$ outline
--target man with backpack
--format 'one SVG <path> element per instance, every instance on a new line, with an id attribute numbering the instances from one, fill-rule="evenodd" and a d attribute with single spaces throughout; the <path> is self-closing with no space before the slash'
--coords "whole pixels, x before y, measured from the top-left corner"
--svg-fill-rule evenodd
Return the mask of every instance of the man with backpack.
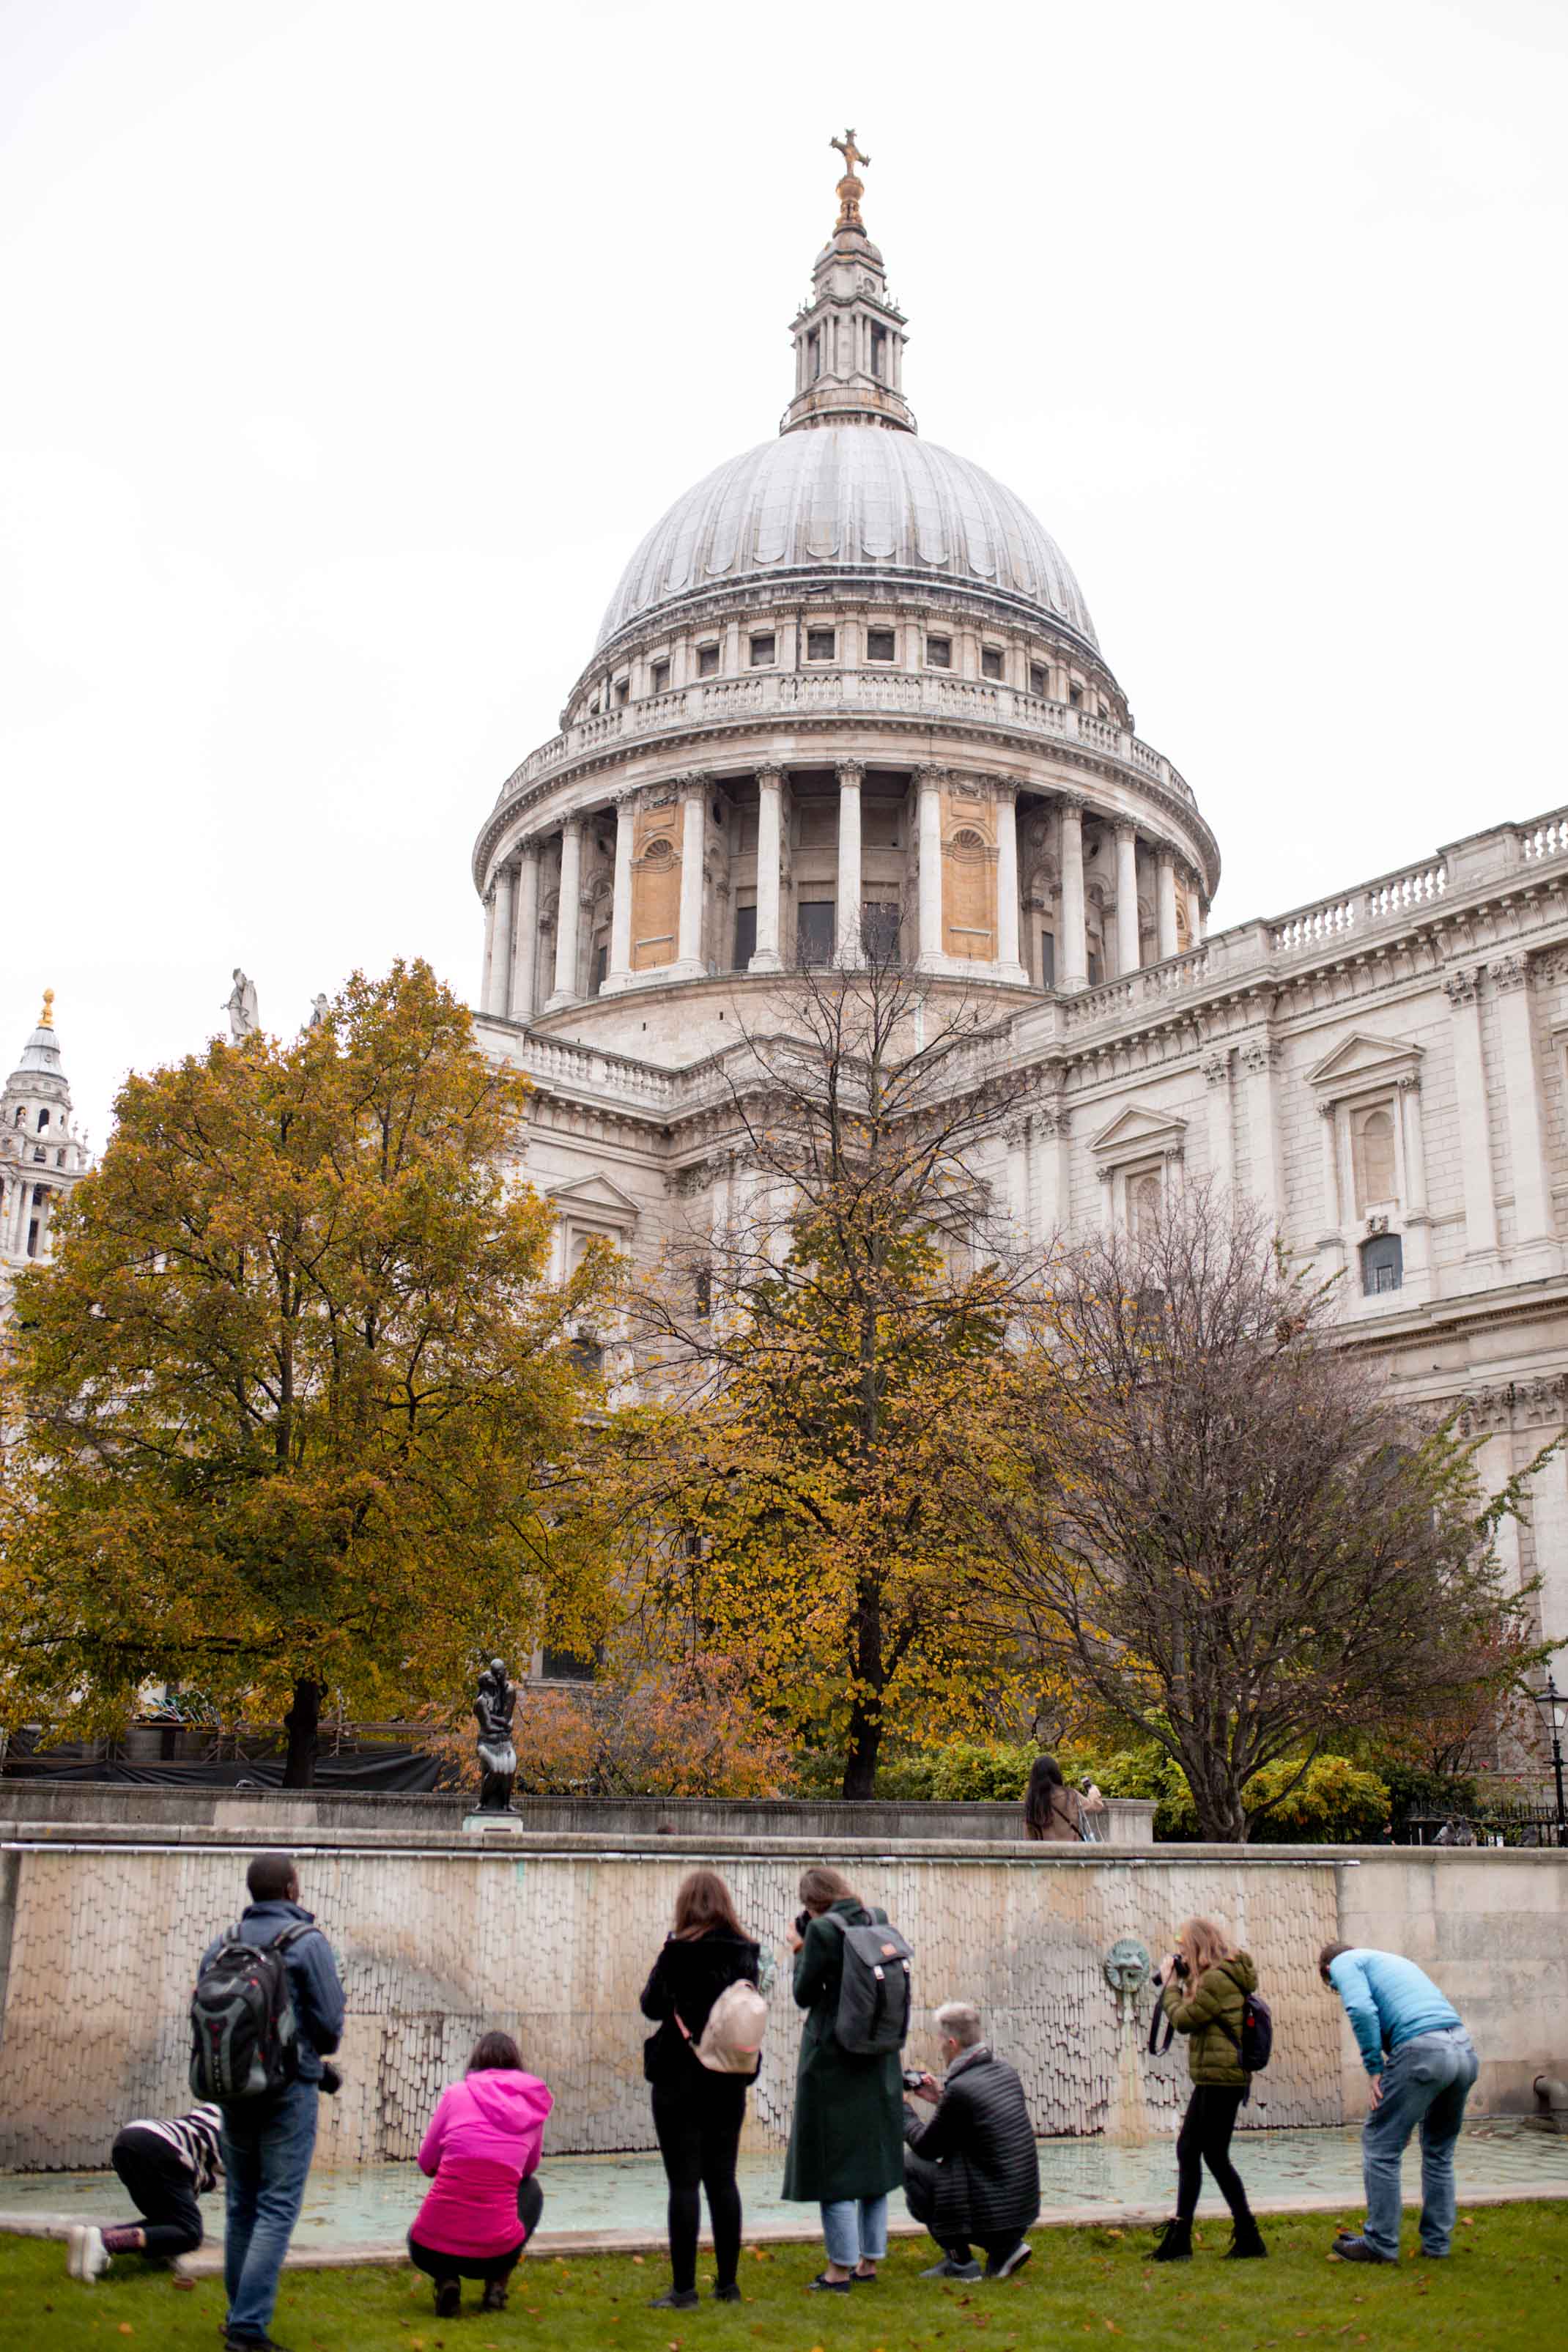
<path id="1" fill-rule="evenodd" d="M 338 2088 L 337 2074 L 322 2063 L 339 2047 L 344 2015 L 344 1992 L 326 1936 L 299 1902 L 299 1879 L 290 1856 L 268 1852 L 252 1860 L 246 1877 L 251 1900 L 236 1925 L 215 1939 L 204 1955 L 192 2003 L 192 2088 L 221 2107 L 226 2200 L 225 2281 L 228 2305 L 224 2340 L 232 2352 L 278 2352 L 269 2333 L 279 2275 L 302 2200 L 314 2147 L 320 2094 Z"/>
<path id="2" fill-rule="evenodd" d="M 1454 2156 L 1468 2095 L 1479 2074 L 1479 2058 L 1458 2012 L 1419 1968 L 1404 1956 L 1331 1942 L 1320 1953 L 1320 1976 L 1344 2003 L 1371 2084 L 1371 2107 L 1362 2131 L 1367 2217 L 1363 2233 L 1337 2235 L 1331 2251 L 1344 2261 L 1391 2263 L 1398 2261 L 1402 2206 L 1401 2178 L 1404 2151 L 1417 2124 L 1421 2130 L 1423 2200 L 1419 2226 L 1422 2254 L 1438 2260 L 1449 2252 L 1456 2215 Z"/>
<path id="3" fill-rule="evenodd" d="M 1029 2260 L 1032 2249 L 1025 2233 L 1039 2215 L 1040 2200 L 1037 2150 L 1022 2082 L 1015 2068 L 995 2055 L 983 2037 L 980 2012 L 969 2003 L 952 2001 L 935 2011 L 945 2076 L 941 2084 L 928 2073 L 904 2078 L 912 2096 L 932 2103 L 937 2112 L 924 2124 L 905 2105 L 905 2198 L 910 2216 L 927 2225 L 942 2255 L 922 2277 L 977 2281 L 983 2273 L 970 2249 L 976 2243 L 987 2256 L 985 2279 L 1009 2278 Z"/>

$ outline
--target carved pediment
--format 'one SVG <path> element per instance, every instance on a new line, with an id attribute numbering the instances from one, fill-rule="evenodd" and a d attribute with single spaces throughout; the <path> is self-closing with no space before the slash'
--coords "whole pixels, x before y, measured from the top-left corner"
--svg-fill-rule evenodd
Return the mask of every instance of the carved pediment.
<path id="1" fill-rule="evenodd" d="M 544 1196 L 562 1216 L 575 1216 L 584 1222 L 626 1232 L 637 1222 L 640 1212 L 637 1202 L 600 1171 L 591 1175 L 549 1188 Z"/>
<path id="2" fill-rule="evenodd" d="M 1121 1109 L 1091 1142 L 1090 1150 L 1099 1167 L 1108 1170 L 1136 1160 L 1157 1157 L 1174 1158 L 1184 1155 L 1187 1123 L 1184 1118 L 1134 1103 Z"/>
<path id="3" fill-rule="evenodd" d="M 1419 1080 L 1424 1050 L 1410 1043 L 1358 1032 L 1346 1039 L 1308 1073 L 1308 1082 L 1325 1101 Z"/>

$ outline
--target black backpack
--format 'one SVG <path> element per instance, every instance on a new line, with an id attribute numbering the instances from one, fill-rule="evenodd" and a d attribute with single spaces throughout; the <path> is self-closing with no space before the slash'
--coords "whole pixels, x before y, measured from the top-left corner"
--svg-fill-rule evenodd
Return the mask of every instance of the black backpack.
<path id="1" fill-rule="evenodd" d="M 1256 1993 L 1243 1996 L 1242 2024 L 1239 2037 L 1223 2019 L 1217 2016 L 1213 2021 L 1236 2048 L 1241 2067 L 1249 2076 L 1264 2071 L 1271 2057 L 1273 2036 L 1272 2016 L 1268 2004 Z"/>
<path id="2" fill-rule="evenodd" d="M 899 1932 L 884 1920 L 853 1927 L 839 1914 L 830 1911 L 820 1916 L 841 1932 L 843 1961 L 835 2032 L 842 2049 L 854 2055 L 879 2056 L 900 2050 L 907 2039 L 910 2022 L 912 1948 Z"/>
<path id="3" fill-rule="evenodd" d="M 265 2097 L 280 2090 L 297 2077 L 299 2035 L 285 1958 L 288 1948 L 309 1930 L 308 1922 L 294 1922 L 265 1944 L 250 1943 L 237 1924 L 202 1967 L 191 2000 L 192 2052 L 188 2080 L 200 2100 L 225 2103 Z"/>

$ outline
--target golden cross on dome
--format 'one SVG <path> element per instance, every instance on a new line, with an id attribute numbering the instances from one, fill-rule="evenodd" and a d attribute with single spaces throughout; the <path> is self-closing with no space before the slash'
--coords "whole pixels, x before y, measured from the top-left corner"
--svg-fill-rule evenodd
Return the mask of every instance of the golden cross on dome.
<path id="1" fill-rule="evenodd" d="M 868 165 L 871 158 L 857 147 L 855 130 L 847 127 L 844 137 L 831 139 L 830 145 L 843 155 L 846 168 L 836 190 L 840 201 L 838 229 L 863 227 L 858 201 L 863 192 L 863 184 L 857 174 L 857 165 Z"/>

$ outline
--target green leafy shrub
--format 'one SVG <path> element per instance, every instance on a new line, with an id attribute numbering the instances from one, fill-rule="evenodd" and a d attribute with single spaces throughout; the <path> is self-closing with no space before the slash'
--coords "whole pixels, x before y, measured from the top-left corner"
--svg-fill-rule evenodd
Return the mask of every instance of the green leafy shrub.
<path id="1" fill-rule="evenodd" d="M 1020 1802 L 1037 1748 L 1032 1745 L 955 1743 L 936 1752 L 931 1759 L 931 1796 L 938 1801 Z"/>
<path id="2" fill-rule="evenodd" d="M 1319 1756 L 1290 1792 L 1259 1819 L 1256 1808 L 1294 1779 L 1300 1760 L 1282 1759 L 1255 1775 L 1243 1790 L 1251 1833 L 1264 1843 L 1376 1843 L 1390 1820 L 1390 1789 L 1383 1779 L 1340 1756 Z"/>

